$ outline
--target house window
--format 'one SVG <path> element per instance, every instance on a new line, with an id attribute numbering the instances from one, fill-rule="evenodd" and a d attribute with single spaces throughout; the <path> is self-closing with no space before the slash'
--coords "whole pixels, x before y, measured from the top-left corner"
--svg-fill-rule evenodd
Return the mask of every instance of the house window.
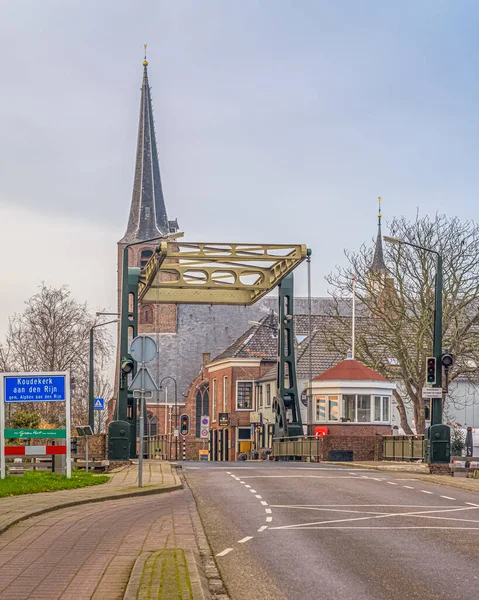
<path id="1" fill-rule="evenodd" d="M 343 420 L 352 422 L 356 421 L 356 395 L 342 395 L 342 414 Z"/>
<path id="2" fill-rule="evenodd" d="M 371 397 L 368 395 L 358 395 L 357 404 L 357 422 L 371 422 Z"/>
<path id="3" fill-rule="evenodd" d="M 389 421 L 390 419 L 390 409 L 389 411 L 390 403 L 390 398 L 388 397 L 383 397 L 382 402 L 383 400 L 383 404 L 382 406 L 383 408 L 382 421 Z"/>
<path id="4" fill-rule="evenodd" d="M 329 396 L 328 399 L 328 420 L 333 421 L 338 421 L 339 419 L 339 397 L 337 396 Z"/>
<path id="5" fill-rule="evenodd" d="M 223 380 L 223 412 L 228 412 L 227 400 L 228 396 L 227 391 L 228 393 L 228 377 L 224 375 Z"/>
<path id="6" fill-rule="evenodd" d="M 263 386 L 261 385 L 259 385 L 257 389 L 258 389 L 258 406 L 259 408 L 263 408 Z"/>
<path id="7" fill-rule="evenodd" d="M 267 384 L 266 387 L 266 407 L 270 407 L 271 405 L 271 384 Z"/>
<path id="8" fill-rule="evenodd" d="M 216 422 L 217 399 L 216 394 L 216 379 L 213 379 L 212 384 L 212 406 L 211 410 L 212 422 Z"/>
<path id="9" fill-rule="evenodd" d="M 249 381 L 237 381 L 236 406 L 237 410 L 253 410 L 253 382 Z"/>
<path id="10" fill-rule="evenodd" d="M 382 398 L 379 396 L 375 396 L 374 401 L 374 421 L 382 421 L 381 414 L 382 402 Z"/>
<path id="11" fill-rule="evenodd" d="M 316 396 L 316 421 L 319 422 L 325 422 L 326 420 L 326 397 L 324 396 Z"/>
<path id="12" fill-rule="evenodd" d="M 140 267 L 143 269 L 146 265 L 151 256 L 152 256 L 153 252 L 153 251 L 148 249 L 146 250 L 141 250 Z"/>

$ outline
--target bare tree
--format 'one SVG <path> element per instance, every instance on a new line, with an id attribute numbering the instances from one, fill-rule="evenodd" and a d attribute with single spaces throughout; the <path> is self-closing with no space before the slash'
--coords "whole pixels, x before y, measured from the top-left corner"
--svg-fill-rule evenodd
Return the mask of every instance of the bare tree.
<path id="1" fill-rule="evenodd" d="M 82 304 L 73 299 L 69 290 L 66 286 L 56 289 L 41 284 L 39 291 L 26 302 L 26 307 L 23 313 L 15 315 L 10 319 L 5 343 L 0 349 L 0 365 L 10 371 L 69 371 L 74 381 L 72 393 L 72 419 L 74 423 L 86 422 L 88 414 L 89 342 L 89 329 L 99 321 L 89 312 L 86 304 Z M 104 372 L 112 352 L 112 339 L 105 329 L 97 328 L 95 334 L 95 365 L 98 378 L 105 377 Z M 59 421 L 60 413 L 55 403 L 45 403 L 41 408 L 42 416 L 51 422 Z"/>
<path id="2" fill-rule="evenodd" d="M 344 352 L 350 344 L 351 319 L 340 310 L 341 303 L 352 295 L 352 279 L 356 278 L 356 294 L 360 314 L 357 323 L 356 357 L 399 384 L 395 394 L 402 427 L 407 433 L 412 433 L 407 417 L 406 405 L 411 404 L 418 434 L 425 431 L 425 412 L 421 392 L 426 380 L 426 357 L 432 355 L 436 264 L 435 254 L 402 245 L 386 244 L 384 248 L 384 269 L 371 270 L 374 248 L 363 245 L 358 252 L 345 252 L 349 264 L 326 277 L 336 301 L 333 314 L 335 326 L 322 332 L 322 340 L 327 346 Z M 394 218 L 389 226 L 392 236 L 440 252 L 443 256 L 443 349 L 447 349 L 455 355 L 455 363 L 450 375 L 451 382 L 459 376 L 472 377 L 479 363 L 479 227 L 473 222 L 437 215 L 433 218 L 417 216 L 412 222 L 402 217 Z"/>

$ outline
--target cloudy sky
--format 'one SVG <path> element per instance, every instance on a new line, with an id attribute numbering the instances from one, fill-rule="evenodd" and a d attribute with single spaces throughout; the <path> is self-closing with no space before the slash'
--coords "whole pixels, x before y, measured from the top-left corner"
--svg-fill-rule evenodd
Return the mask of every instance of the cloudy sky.
<path id="1" fill-rule="evenodd" d="M 123 236 L 127 221 L 132 187 L 144 43 L 148 44 L 149 75 L 152 88 L 164 192 L 170 219 L 176 217 L 189 240 L 307 243 L 313 250 L 313 293 L 326 294 L 325 274 L 343 261 L 343 248 L 354 249 L 375 236 L 377 195 L 384 197 L 383 216 L 441 213 L 479 220 L 478 187 L 478 48 L 479 4 L 473 0 L 403 0 L 394 3 L 381 0 L 73 0 L 20 0 L 0 3 L 0 55 L 2 59 L 0 98 L 0 220 L 2 252 L 0 334 L 12 313 L 19 310 L 42 280 L 51 285 L 69 284 L 76 298 L 98 308 L 116 309 L 116 242 Z M 303 267 L 297 278 L 299 295 L 306 293 Z"/>

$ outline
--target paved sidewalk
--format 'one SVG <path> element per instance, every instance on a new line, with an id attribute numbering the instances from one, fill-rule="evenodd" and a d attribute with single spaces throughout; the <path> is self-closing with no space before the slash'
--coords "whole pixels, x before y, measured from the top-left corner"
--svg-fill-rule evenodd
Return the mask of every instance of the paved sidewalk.
<path id="1" fill-rule="evenodd" d="M 346 462 L 326 461 L 322 461 L 322 464 L 351 467 L 354 468 L 361 468 L 382 471 L 398 472 L 421 473 L 429 473 L 429 469 L 428 464 L 412 462 L 388 461 L 358 461 Z"/>
<path id="2" fill-rule="evenodd" d="M 181 488 L 181 483 L 176 471 L 169 463 L 156 460 L 144 460 L 143 487 L 138 489 L 138 463 L 122 467 L 116 471 L 111 472 L 111 479 L 108 483 L 84 488 L 27 495 L 14 496 L 6 498 L 0 498 L 0 535 L 13 525 L 25 519 L 61 508 L 110 499 L 141 495 L 156 494 Z"/>
<path id="3" fill-rule="evenodd" d="M 163 578 L 151 580 L 150 598 L 161 598 L 165 600 L 189 600 L 208 597 L 194 594 L 189 582 L 195 574 L 195 569 L 186 568 L 183 557 L 188 554 L 198 554 L 198 549 L 190 507 L 192 501 L 190 490 L 182 489 L 170 493 L 119 499 L 101 503 L 65 508 L 26 520 L 12 527 L 0 536 L 0 600 L 122 600 L 133 568 L 139 556 L 150 556 L 144 553 L 154 552 L 153 557 L 161 556 L 160 549 L 165 553 L 162 559 L 179 557 L 178 566 L 167 564 L 163 570 Z M 176 571 L 181 572 L 182 581 L 177 577 Z M 162 590 L 158 593 L 158 582 Z"/>

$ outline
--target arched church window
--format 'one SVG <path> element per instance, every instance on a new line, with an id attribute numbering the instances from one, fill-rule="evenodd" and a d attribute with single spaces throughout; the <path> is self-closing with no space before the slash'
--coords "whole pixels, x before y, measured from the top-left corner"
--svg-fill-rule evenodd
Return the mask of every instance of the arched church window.
<path id="1" fill-rule="evenodd" d="M 149 249 L 146 249 L 141 251 L 140 260 L 140 267 L 143 268 L 145 267 L 149 259 L 152 255 L 153 251 Z"/>

